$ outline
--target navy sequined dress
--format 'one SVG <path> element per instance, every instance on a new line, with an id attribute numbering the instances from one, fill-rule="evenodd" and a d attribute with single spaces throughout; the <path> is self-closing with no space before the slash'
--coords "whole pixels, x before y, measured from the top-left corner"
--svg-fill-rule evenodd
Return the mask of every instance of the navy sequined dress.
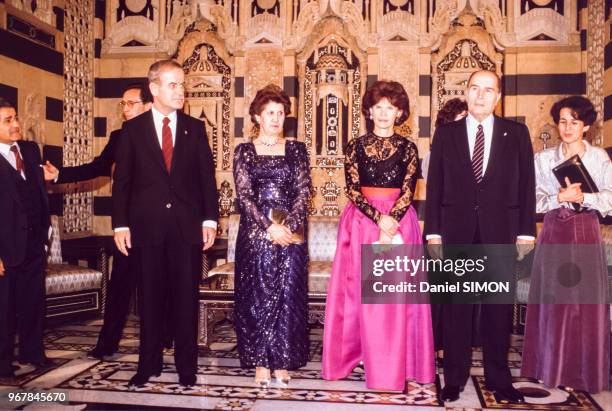
<path id="1" fill-rule="evenodd" d="M 237 146 L 234 155 L 234 178 L 241 217 L 236 246 L 235 281 L 235 323 L 241 366 L 247 368 L 258 366 L 274 369 L 294 369 L 304 366 L 308 360 L 309 351 L 307 317 L 307 275 L 308 253 L 306 244 L 293 244 L 287 247 L 272 244 L 266 237 L 266 230 L 271 223 L 267 216 L 270 208 L 280 209 L 289 212 L 285 225 L 293 231 L 306 222 L 306 217 L 310 183 L 310 171 L 306 147 L 302 142 L 286 141 L 285 156 L 258 156 L 252 143 L 244 143 Z"/>

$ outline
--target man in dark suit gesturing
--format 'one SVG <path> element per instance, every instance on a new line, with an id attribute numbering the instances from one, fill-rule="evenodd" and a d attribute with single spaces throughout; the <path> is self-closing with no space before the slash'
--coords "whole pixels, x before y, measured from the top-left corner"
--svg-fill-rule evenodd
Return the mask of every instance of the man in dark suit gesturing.
<path id="1" fill-rule="evenodd" d="M 494 116 L 493 112 L 501 96 L 499 77 L 493 72 L 482 70 L 472 74 L 467 85 L 468 117 L 438 128 L 434 136 L 427 185 L 425 232 L 429 245 L 452 244 L 516 244 L 522 247 L 533 244 L 535 233 L 535 180 L 533 154 L 529 132 L 525 125 Z M 523 402 L 523 396 L 513 387 L 507 360 L 511 327 L 511 306 L 507 304 L 483 304 L 481 314 L 485 383 L 500 400 Z M 471 360 L 472 312 L 475 306 L 466 303 L 443 307 L 444 387 L 441 394 L 441 401 L 454 401 L 458 398 L 469 376 Z"/>
<path id="2" fill-rule="evenodd" d="M 113 254 L 112 276 L 109 283 L 103 322 L 96 346 L 88 353 L 89 357 L 100 359 L 114 354 L 118 349 L 126 319 L 129 311 L 130 298 L 136 286 L 136 271 L 128 258 L 115 250 Z M 71 183 L 84 181 L 102 176 L 110 176 L 121 136 L 121 129 L 111 132 L 108 142 L 99 156 L 95 157 L 91 162 L 77 166 L 56 168 L 49 161 L 44 165 L 45 179 L 53 181 L 58 184 Z M 149 110 L 152 103 L 152 98 L 147 86 L 137 83 L 132 83 L 125 88 L 120 104 L 124 121 L 130 120 Z"/>
<path id="3" fill-rule="evenodd" d="M 161 374 L 163 344 L 161 320 L 164 316 L 164 302 L 169 293 L 170 308 L 175 322 L 175 362 L 181 384 L 187 387 L 196 383 L 197 353 L 197 301 L 198 285 L 201 268 L 201 250 L 213 246 L 218 216 L 214 163 L 202 122 L 179 111 L 184 105 L 184 72 L 179 64 L 169 59 L 153 63 L 148 72 L 149 86 L 154 101 L 151 111 L 124 123 L 119 149 L 117 153 L 113 192 L 113 225 L 116 245 L 123 254 L 133 253 L 140 271 L 138 283 L 140 300 L 140 346 L 138 372 L 131 378 L 130 385 L 144 385 L 152 376 Z"/>
<path id="4" fill-rule="evenodd" d="M 45 281 L 44 277 L 45 247 L 49 237 L 50 219 L 48 201 L 43 174 L 40 167 L 41 159 L 39 148 L 35 143 L 22 141 L 21 130 L 14 105 L 0 97 L 0 216 L 0 300 L 0 377 L 13 377 L 13 358 L 15 330 L 19 336 L 19 362 L 42 366 L 47 365 L 43 343 L 43 325 L 45 310 Z"/>

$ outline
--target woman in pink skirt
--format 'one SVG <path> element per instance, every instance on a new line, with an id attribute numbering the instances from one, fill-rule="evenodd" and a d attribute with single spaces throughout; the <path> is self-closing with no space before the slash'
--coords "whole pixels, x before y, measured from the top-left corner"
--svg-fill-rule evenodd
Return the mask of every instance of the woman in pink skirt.
<path id="1" fill-rule="evenodd" d="M 411 205 L 417 178 L 418 154 L 415 144 L 394 132 L 394 125 L 403 123 L 409 117 L 409 99 L 401 84 L 389 81 L 376 81 L 364 95 L 362 108 L 369 133 L 348 142 L 345 152 L 345 173 L 347 193 L 350 200 L 340 219 L 336 254 L 328 290 L 324 330 L 322 369 L 323 378 L 330 380 L 345 378 L 363 360 L 367 387 L 373 389 L 402 391 L 408 379 L 428 384 L 434 381 L 435 375 L 430 305 L 426 304 L 361 304 L 361 244 L 389 243 L 399 234 L 404 244 L 422 244 L 422 238 L 416 212 Z M 423 272 L 418 274 L 416 280 L 425 279 Z"/>

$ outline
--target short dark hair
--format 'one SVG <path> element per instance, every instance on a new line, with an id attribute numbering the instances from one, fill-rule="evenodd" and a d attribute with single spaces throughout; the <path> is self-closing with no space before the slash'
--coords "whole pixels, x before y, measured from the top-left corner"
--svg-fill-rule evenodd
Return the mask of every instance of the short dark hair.
<path id="1" fill-rule="evenodd" d="M 0 98 L 0 108 L 12 108 L 16 110 L 16 109 L 15 105 L 8 100 L 8 99 L 1 97 Z"/>
<path id="2" fill-rule="evenodd" d="M 468 106 L 466 101 L 457 97 L 452 99 L 448 100 L 438 112 L 435 123 L 436 128 L 443 125 L 455 121 L 456 116 L 463 112 L 468 111 Z"/>
<path id="3" fill-rule="evenodd" d="M 572 96 L 561 99 L 551 107 L 550 113 L 556 125 L 559 124 L 560 118 L 560 113 L 561 109 L 566 108 L 570 109 L 573 118 L 584 122 L 585 127 L 593 124 L 597 117 L 597 113 L 593 104 L 588 98 L 581 96 Z"/>
<path id="4" fill-rule="evenodd" d="M 369 110 L 381 100 L 384 98 L 388 99 L 391 104 L 402 111 L 402 115 L 396 120 L 396 124 L 402 124 L 410 116 L 409 103 L 409 98 L 404 88 L 399 82 L 383 80 L 379 80 L 372 84 L 372 85 L 365 93 L 363 97 L 362 112 L 366 120 L 366 127 L 368 131 L 373 131 L 374 123 L 370 117 Z"/>
<path id="5" fill-rule="evenodd" d="M 149 88 L 142 83 L 129 83 L 124 89 L 122 93 L 122 94 L 129 90 L 139 90 L 140 94 L 140 98 L 144 104 L 153 102 L 152 96 L 150 92 Z"/>
<path id="6" fill-rule="evenodd" d="M 501 92 L 501 88 L 502 86 L 501 79 L 497 74 L 497 73 L 491 70 L 490 70 L 483 69 L 472 72 L 468 79 L 467 85 L 469 88 L 469 86 L 472 81 L 474 76 L 482 72 L 487 72 L 487 71 L 494 75 L 496 77 L 497 81 L 498 92 L 502 93 Z"/>
<path id="7" fill-rule="evenodd" d="M 286 117 L 291 113 L 291 104 L 290 99 L 282 88 L 274 84 L 269 84 L 257 91 L 257 92 L 249 107 L 249 114 L 251 117 L 251 121 L 253 125 L 253 131 L 259 131 L 259 125 L 255 117 L 257 115 L 261 115 L 265 106 L 270 102 L 278 103 L 283 105 Z"/>

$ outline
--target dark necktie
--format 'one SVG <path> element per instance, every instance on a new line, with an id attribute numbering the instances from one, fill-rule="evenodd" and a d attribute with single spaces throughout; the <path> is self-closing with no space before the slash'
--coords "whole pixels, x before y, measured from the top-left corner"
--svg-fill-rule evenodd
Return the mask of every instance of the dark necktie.
<path id="1" fill-rule="evenodd" d="M 483 178 L 483 171 L 484 149 L 484 133 L 482 125 L 478 125 L 475 144 L 472 159 L 472 166 L 475 179 L 477 183 L 481 182 Z"/>
<path id="2" fill-rule="evenodd" d="M 16 145 L 12 145 L 10 149 L 13 153 L 15 157 L 16 161 L 16 170 L 20 173 L 25 172 L 24 163 L 22 158 Z"/>
<path id="3" fill-rule="evenodd" d="M 171 168 L 173 151 L 172 134 L 171 130 L 169 126 L 170 119 L 167 117 L 163 117 L 162 138 L 162 150 L 165 163 L 167 171 L 170 172 Z"/>

